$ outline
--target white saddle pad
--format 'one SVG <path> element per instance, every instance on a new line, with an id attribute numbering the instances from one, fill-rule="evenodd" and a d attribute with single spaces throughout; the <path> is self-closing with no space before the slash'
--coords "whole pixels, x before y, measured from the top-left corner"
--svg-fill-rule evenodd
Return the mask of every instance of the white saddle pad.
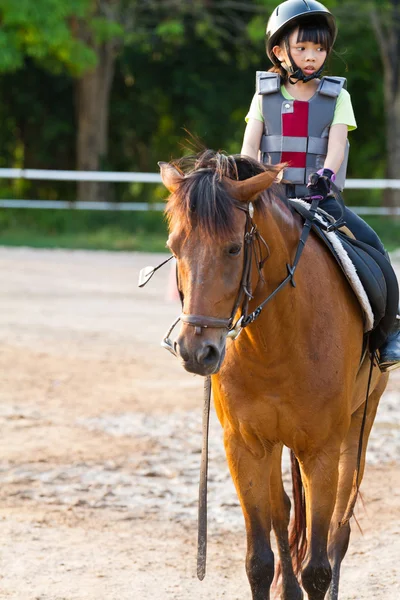
<path id="1" fill-rule="evenodd" d="M 362 284 L 358 276 L 356 269 L 347 252 L 343 246 L 340 239 L 335 232 L 324 232 L 331 243 L 339 259 L 350 284 L 359 301 L 365 316 L 364 333 L 373 330 L 374 318 L 373 312 L 368 297 Z M 296 202 L 308 209 L 310 208 L 310 204 L 300 199 L 293 199 L 292 202 Z M 316 217 L 321 223 L 328 224 L 330 223 L 317 213 Z"/>

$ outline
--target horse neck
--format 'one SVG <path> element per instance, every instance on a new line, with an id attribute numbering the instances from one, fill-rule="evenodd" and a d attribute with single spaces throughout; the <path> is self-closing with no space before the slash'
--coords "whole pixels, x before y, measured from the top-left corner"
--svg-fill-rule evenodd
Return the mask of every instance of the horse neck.
<path id="1" fill-rule="evenodd" d="M 263 274 L 268 286 L 278 285 L 288 274 L 286 265 L 292 265 L 296 247 L 300 237 L 300 229 L 291 212 L 281 201 L 277 200 L 268 202 L 266 206 L 266 215 L 257 219 L 257 226 L 261 235 L 268 245 L 270 254 L 263 267 Z"/>
<path id="2" fill-rule="evenodd" d="M 273 293 L 288 275 L 287 265 L 292 265 L 297 246 L 301 233 L 301 228 L 287 208 L 282 206 L 278 200 L 276 205 L 272 204 L 268 206 L 265 215 L 256 219 L 258 230 L 268 246 L 269 256 L 264 264 L 261 278 L 254 260 L 252 271 L 253 300 L 249 303 L 249 312 L 254 311 L 269 295 Z M 293 288 L 289 281 L 265 307 L 260 316 L 248 329 L 248 334 L 243 342 L 242 347 L 245 351 L 249 350 L 252 356 L 254 352 L 261 351 L 264 355 L 267 349 L 276 354 L 276 341 L 282 334 L 282 323 L 292 323 L 296 320 L 299 307 L 297 301 L 297 295 L 293 293 Z M 285 328 L 286 334 L 291 328 Z"/>

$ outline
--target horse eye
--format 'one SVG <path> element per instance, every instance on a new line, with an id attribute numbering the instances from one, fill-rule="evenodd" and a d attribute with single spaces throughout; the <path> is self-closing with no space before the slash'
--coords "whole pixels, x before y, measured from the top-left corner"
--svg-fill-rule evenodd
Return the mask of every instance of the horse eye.
<path id="1" fill-rule="evenodd" d="M 239 244 L 232 244 L 228 249 L 228 254 L 232 256 L 236 256 L 240 254 L 242 246 Z"/>

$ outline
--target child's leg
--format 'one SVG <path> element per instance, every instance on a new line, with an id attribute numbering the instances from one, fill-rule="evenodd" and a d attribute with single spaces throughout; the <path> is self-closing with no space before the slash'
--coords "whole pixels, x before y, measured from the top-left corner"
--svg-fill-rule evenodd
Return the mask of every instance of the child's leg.
<path id="1" fill-rule="evenodd" d="M 380 348 L 380 367 L 382 371 L 389 371 L 400 367 L 400 321 L 398 316 L 386 338 L 386 340 Z M 382 242 L 372 228 L 364 221 L 349 209 L 345 207 L 344 217 L 347 225 L 357 239 L 370 245 L 386 256 L 389 262 L 389 258 L 384 249 Z M 338 202 L 333 198 L 328 198 L 320 203 L 320 207 L 337 220 L 341 215 L 341 209 Z M 391 308 L 389 312 L 392 319 L 398 304 L 399 297 L 398 288 L 394 279 L 394 284 L 390 286 L 390 304 Z"/>
<path id="2" fill-rule="evenodd" d="M 384 255 L 385 253 L 385 249 L 380 239 L 374 230 L 362 219 L 347 207 L 346 206 L 344 216 L 347 226 L 357 239 L 372 246 Z M 339 219 L 341 215 L 341 209 L 339 204 L 334 197 L 330 197 L 320 203 L 320 207 L 336 219 Z"/>

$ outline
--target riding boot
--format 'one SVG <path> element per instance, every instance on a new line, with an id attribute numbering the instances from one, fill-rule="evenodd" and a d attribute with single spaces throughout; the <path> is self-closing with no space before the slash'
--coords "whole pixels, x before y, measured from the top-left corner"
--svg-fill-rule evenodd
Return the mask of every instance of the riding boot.
<path id="1" fill-rule="evenodd" d="M 399 306 L 396 319 L 386 340 L 379 350 L 380 355 L 379 366 L 382 372 L 392 371 L 400 367 L 400 304 Z M 385 250 L 385 255 L 389 263 L 391 264 L 390 254 Z"/>
<path id="2" fill-rule="evenodd" d="M 380 349 L 380 355 L 379 366 L 382 372 L 392 371 L 393 370 L 400 367 L 400 313 L 397 317 L 392 329 L 388 337 L 383 345 Z"/>

